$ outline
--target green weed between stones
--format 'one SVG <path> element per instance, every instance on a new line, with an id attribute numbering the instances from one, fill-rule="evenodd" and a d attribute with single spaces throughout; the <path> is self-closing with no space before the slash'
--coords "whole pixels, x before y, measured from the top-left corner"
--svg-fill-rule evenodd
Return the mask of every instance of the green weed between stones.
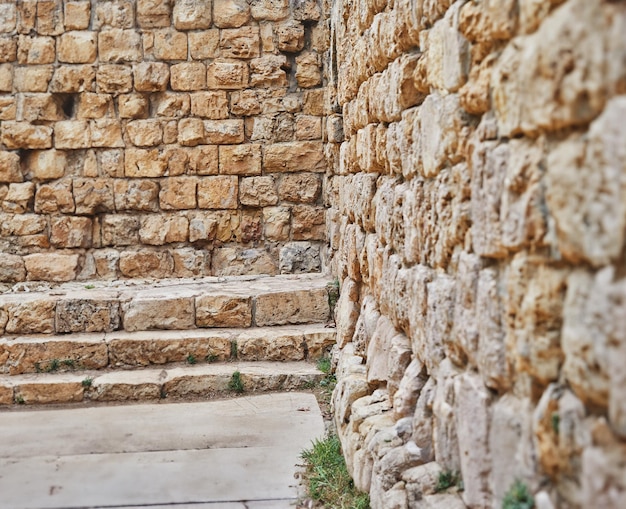
<path id="1" fill-rule="evenodd" d="M 15 398 L 16 403 L 22 405 L 26 404 L 25 403 L 25 400 L 22 395 L 17 395 Z"/>
<path id="2" fill-rule="evenodd" d="M 86 377 L 86 378 L 82 380 L 81 384 L 85 389 L 92 387 L 93 382 L 94 378 L 92 377 Z"/>
<path id="3" fill-rule="evenodd" d="M 328 294 L 328 303 L 330 308 L 331 316 L 333 316 L 335 307 L 338 301 L 340 293 L 340 286 L 338 278 L 333 279 L 335 280 L 326 285 L 327 290 Z"/>
<path id="4" fill-rule="evenodd" d="M 228 385 L 229 390 L 238 393 L 244 393 L 244 386 L 243 382 L 241 378 L 241 374 L 239 371 L 235 371 L 232 375 Z"/>
<path id="5" fill-rule="evenodd" d="M 463 490 L 463 482 L 460 473 L 446 470 L 439 473 L 437 483 L 435 487 L 435 492 L 442 492 L 454 487 L 455 487 L 459 490 Z"/>
<path id="6" fill-rule="evenodd" d="M 369 509 L 369 495 L 357 490 L 347 470 L 346 464 L 341 452 L 341 447 L 339 439 L 336 435 L 329 435 L 326 439 L 313 441 L 312 448 L 302 451 L 301 456 L 305 463 L 305 470 L 303 477 L 308 493 L 311 498 L 324 504 L 324 507 L 331 509 Z"/>
<path id="7" fill-rule="evenodd" d="M 194 354 L 189 354 L 186 358 L 187 363 L 191 365 L 195 365 L 197 363 L 197 359 Z"/>
<path id="8" fill-rule="evenodd" d="M 502 504 L 502 509 L 531 509 L 535 507 L 534 500 L 528 487 L 521 481 L 518 478 L 513 484 L 505 495 Z"/>

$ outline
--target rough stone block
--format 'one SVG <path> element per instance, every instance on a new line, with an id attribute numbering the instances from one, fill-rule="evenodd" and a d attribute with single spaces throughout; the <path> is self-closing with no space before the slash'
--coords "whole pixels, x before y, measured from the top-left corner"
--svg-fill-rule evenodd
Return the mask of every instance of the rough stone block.
<path id="1" fill-rule="evenodd" d="M 189 222 L 187 218 L 183 216 L 169 215 L 150 215 L 141 218 L 141 224 L 139 232 L 140 241 L 144 244 L 151 245 L 161 245 L 178 242 L 185 242 L 188 240 Z"/>
<path id="2" fill-rule="evenodd" d="M 248 22 L 250 15 L 250 4 L 245 0 L 216 0 L 214 3 L 214 25 L 220 28 L 227 28 L 240 27 Z"/>
<path id="3" fill-rule="evenodd" d="M 238 206 L 238 194 L 239 186 L 237 176 L 208 176 L 200 179 L 198 183 L 198 207 L 205 209 L 236 209 Z"/>
<path id="4" fill-rule="evenodd" d="M 59 181 L 52 184 L 46 184 L 38 186 L 35 197 L 34 209 L 36 213 L 42 214 L 63 213 L 74 213 L 75 207 L 72 191 L 72 182 L 68 180 L 66 181 Z"/>
<path id="5" fill-rule="evenodd" d="M 56 333 L 93 332 L 110 332 L 118 329 L 120 325 L 119 306 L 119 301 L 94 298 L 95 299 L 63 299 L 57 302 L 56 311 Z M 106 347 L 103 345 L 105 353 L 103 363 L 107 364 Z"/>
<path id="6" fill-rule="evenodd" d="M 270 205 L 276 205 L 278 202 L 278 196 L 276 189 L 274 178 L 271 176 L 261 176 L 259 177 L 253 177 L 243 178 L 241 181 L 239 202 L 243 205 L 263 207 Z"/>
<path id="7" fill-rule="evenodd" d="M 198 180 L 194 177 L 172 177 L 162 181 L 159 196 L 159 201 L 161 209 L 166 210 L 172 210 L 191 209 L 195 208 L 197 203 L 196 198 L 196 190 L 198 186 Z"/>
<path id="8" fill-rule="evenodd" d="M 221 174 L 240 175 L 261 175 L 261 146 L 258 144 L 242 144 L 244 145 L 222 146 L 219 147 L 219 170 Z"/>
<path id="9" fill-rule="evenodd" d="M 270 145 L 265 148 L 263 162 L 263 169 L 267 172 L 295 172 L 299 171 L 322 172 L 325 170 L 325 161 L 323 151 L 323 146 L 321 142 L 305 141 L 301 142 L 295 142 L 275 144 Z"/>
<path id="10" fill-rule="evenodd" d="M 85 121 L 63 121 L 55 123 L 55 147 L 58 149 L 76 149 L 89 148 L 91 145 L 91 135 L 89 122 Z"/>
<path id="11" fill-rule="evenodd" d="M 248 65 L 244 62 L 233 60 L 228 60 L 216 59 L 208 65 L 207 72 L 207 85 L 209 89 L 217 89 L 232 90 L 244 88 L 248 86 L 249 76 L 249 72 Z"/>
<path id="12" fill-rule="evenodd" d="M 246 59 L 260 56 L 260 47 L 259 28 L 248 26 L 246 27 L 231 29 L 226 29 L 221 31 L 219 46 L 221 56 L 225 58 L 239 58 Z"/>
<path id="13" fill-rule="evenodd" d="M 97 54 L 97 46 L 96 33 L 88 31 L 69 31 L 60 36 L 58 40 L 57 57 L 60 62 L 74 64 L 87 63 L 91 63 L 95 61 Z"/>
<path id="14" fill-rule="evenodd" d="M 125 151 L 124 173 L 126 177 L 160 177 L 164 175 L 167 167 L 165 162 L 160 156 L 158 149 L 129 149 Z"/>
<path id="15" fill-rule="evenodd" d="M 289 0 L 260 0 L 262 1 L 254 2 L 251 6 L 251 11 L 252 17 L 256 20 L 262 20 L 275 21 L 285 19 L 289 14 Z"/>
<path id="16" fill-rule="evenodd" d="M 135 88 L 137 91 L 144 92 L 165 91 L 167 87 L 170 77 L 169 67 L 167 64 L 158 62 L 141 62 L 133 66 L 133 73 Z"/>
<path id="17" fill-rule="evenodd" d="M 151 28 L 169 26 L 171 21 L 170 18 L 172 12 L 170 0 L 137 0 L 137 22 L 141 28 Z"/>
<path id="18" fill-rule="evenodd" d="M 129 302 L 122 305 L 123 319 L 123 327 L 127 332 L 146 330 L 163 329 L 182 330 L 195 328 L 194 302 L 193 298 L 156 298 L 150 299 L 134 298 Z"/>
<path id="19" fill-rule="evenodd" d="M 199 62 L 187 62 L 183 63 L 172 65 L 170 71 L 170 80 L 172 90 L 181 91 L 188 91 L 201 90 L 206 88 L 206 68 L 204 64 Z"/>
<path id="20" fill-rule="evenodd" d="M 256 306 L 254 319 L 256 326 L 291 324 L 313 322 L 325 322 L 329 317 L 328 294 L 326 288 L 312 290 L 288 291 L 262 294 L 255 297 Z"/>
<path id="21" fill-rule="evenodd" d="M 278 193 L 281 200 L 299 203 L 316 203 L 321 194 L 322 181 L 319 175 L 312 173 L 297 173 L 295 174 L 285 174 L 282 178 L 278 187 Z"/>
<path id="22" fill-rule="evenodd" d="M 325 208 L 307 205 L 295 205 L 292 209 L 292 235 L 294 240 L 325 240 Z"/>
<path id="23" fill-rule="evenodd" d="M 18 48 L 17 59 L 20 64 L 26 64 L 30 65 L 41 64 L 49 64 L 55 62 L 55 39 L 52 37 L 41 37 L 20 35 L 18 39 Z"/>
<path id="24" fill-rule="evenodd" d="M 33 125 L 27 122 L 20 122 L 6 121 L 2 123 L 0 131 L 0 140 L 8 149 L 44 149 L 52 147 L 52 128 L 40 125 Z"/>
<path id="25" fill-rule="evenodd" d="M 128 251 L 120 253 L 119 262 L 119 270 L 125 277 L 158 278 L 171 277 L 173 269 L 173 261 L 171 255 L 167 252 L 160 252 L 143 250 L 141 251 Z"/>
<path id="26" fill-rule="evenodd" d="M 56 68 L 50 84 L 50 91 L 54 93 L 76 93 L 94 90 L 96 71 L 91 65 L 83 65 L 73 66 L 63 65 Z"/>
<path id="27" fill-rule="evenodd" d="M 250 61 L 250 85 L 257 87 L 283 87 L 287 85 L 287 75 L 284 69 L 287 65 L 287 57 L 284 55 L 264 55 Z"/>
<path id="28" fill-rule="evenodd" d="M 117 211 L 127 210 L 131 210 L 151 212 L 157 212 L 159 209 L 158 203 L 159 189 L 159 183 L 148 180 L 130 180 L 116 179 L 114 183 L 114 195 L 115 207 Z"/>
<path id="29" fill-rule="evenodd" d="M 213 252 L 212 266 L 214 275 L 219 276 L 258 274 L 273 275 L 277 273 L 276 261 L 270 254 L 263 249 L 244 249 L 227 247 L 218 249 Z"/>
<path id="30" fill-rule="evenodd" d="M 264 236 L 269 240 L 283 241 L 289 239 L 291 216 L 290 209 L 287 207 L 264 207 L 263 210 Z"/>
<path id="31" fill-rule="evenodd" d="M 269 335 L 267 333 L 254 331 L 244 332 L 237 337 L 238 359 L 245 361 L 301 361 L 305 357 L 303 336 L 299 331 L 276 333 Z"/>
<path id="32" fill-rule="evenodd" d="M 17 152 L 0 151 L 0 182 L 5 183 L 9 183 L 13 182 L 16 183 L 23 182 L 24 179 L 21 171 L 20 162 L 20 158 Z"/>
<path id="33" fill-rule="evenodd" d="M 321 60 L 319 54 L 316 52 L 311 51 L 309 52 L 304 52 L 296 57 L 296 71 L 295 75 L 299 86 L 303 88 L 311 88 L 320 85 L 322 80 L 321 65 Z"/>
<path id="34" fill-rule="evenodd" d="M 174 27 L 178 30 L 193 30 L 209 28 L 212 20 L 211 11 L 211 2 L 198 2 L 194 0 L 180 0 L 175 3 L 172 11 Z"/>
<path id="35" fill-rule="evenodd" d="M 118 65 L 107 64 L 98 66 L 96 77 L 97 84 L 99 92 L 118 95 L 116 94 L 128 93 L 132 91 L 132 71 L 131 67 L 123 65 Z"/>
<path id="36" fill-rule="evenodd" d="M 291 242 L 280 248 L 279 259 L 279 267 L 281 274 L 290 273 L 288 274 L 319 272 L 321 268 L 320 249 L 319 245 L 315 245 L 309 242 Z"/>
<path id="37" fill-rule="evenodd" d="M 161 123 L 157 120 L 149 119 L 147 120 L 134 120 L 129 122 L 126 127 L 127 136 L 133 145 L 141 147 L 148 147 L 160 145 L 163 138 L 163 133 Z"/>
<path id="38" fill-rule="evenodd" d="M 76 206 L 76 213 L 90 215 L 98 213 L 109 212 L 114 211 L 113 186 L 113 182 L 107 179 L 99 178 L 101 179 L 74 179 L 73 186 L 73 193 Z"/>
<path id="39" fill-rule="evenodd" d="M 166 30 L 159 30 L 154 33 L 154 54 L 157 59 L 164 60 L 186 60 L 188 51 L 187 37 L 186 33 L 168 29 Z"/>
<path id="40" fill-rule="evenodd" d="M 0 282 L 13 283 L 26 280 L 26 272 L 24 262 L 21 256 L 5 253 L 0 261 Z"/>
<path id="41" fill-rule="evenodd" d="M 219 56 L 219 41 L 220 37 L 219 30 L 215 29 L 211 29 L 197 32 L 189 32 L 188 37 L 189 51 L 192 59 L 199 60 L 213 59 Z"/>
<path id="42" fill-rule="evenodd" d="M 230 119 L 226 120 L 204 120 L 204 142 L 208 144 L 214 144 L 221 145 L 242 143 L 244 140 L 244 122 L 240 119 Z"/>
<path id="43" fill-rule="evenodd" d="M 99 60 L 104 63 L 139 62 L 142 57 L 141 35 L 137 32 L 133 30 L 110 29 L 104 30 L 98 33 L 98 50 Z"/>
<path id="44" fill-rule="evenodd" d="M 305 39 L 304 41 L 305 33 L 304 26 L 299 22 L 290 22 L 279 25 L 276 30 L 278 41 L 278 47 L 279 51 L 294 53 L 301 51 L 304 47 Z"/>
<path id="45" fill-rule="evenodd" d="M 27 279 L 35 281 L 51 281 L 58 282 L 69 281 L 75 279 L 79 265 L 79 255 L 75 254 L 37 253 L 24 256 L 24 260 L 27 273 Z"/>
<path id="46" fill-rule="evenodd" d="M 91 13 L 91 6 L 89 1 L 70 1 L 65 3 L 64 10 L 64 25 L 66 30 L 83 30 L 89 28 Z"/>
<path id="47" fill-rule="evenodd" d="M 50 220 L 50 243 L 54 246 L 60 248 L 76 248 L 80 247 L 85 248 L 91 247 L 92 239 L 92 219 L 83 217 L 57 217 Z"/>
<path id="48" fill-rule="evenodd" d="M 206 92 L 198 92 L 190 95 L 191 105 L 191 114 L 195 116 L 211 119 L 226 119 L 229 115 L 229 106 L 227 94 L 225 91 L 210 91 Z"/>
<path id="49" fill-rule="evenodd" d="M 201 327 L 250 327 L 252 320 L 252 299 L 249 297 L 242 297 L 227 295 L 205 295 L 196 298 L 195 302 L 196 316 L 196 326 Z"/>

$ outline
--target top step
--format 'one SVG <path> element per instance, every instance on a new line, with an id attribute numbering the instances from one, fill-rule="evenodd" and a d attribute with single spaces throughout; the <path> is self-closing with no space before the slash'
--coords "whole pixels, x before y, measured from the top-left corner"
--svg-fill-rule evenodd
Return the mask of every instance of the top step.
<path id="1" fill-rule="evenodd" d="M 331 318 L 328 294 L 329 277 L 321 274 L 300 274 L 302 275 L 211 277 L 192 279 L 173 279 L 144 282 L 130 281 L 101 281 L 90 284 L 71 282 L 51 288 L 37 288 L 33 291 L 15 291 L 0 295 L 0 335 L 47 334 L 63 334 L 81 332 L 110 332 L 116 330 L 136 331 L 147 330 L 183 330 L 208 327 L 252 327 L 325 322 Z"/>

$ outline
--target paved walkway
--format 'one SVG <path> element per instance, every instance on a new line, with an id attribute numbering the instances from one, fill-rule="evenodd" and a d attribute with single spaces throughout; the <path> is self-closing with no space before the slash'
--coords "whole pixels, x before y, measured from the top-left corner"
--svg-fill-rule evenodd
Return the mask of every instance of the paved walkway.
<path id="1" fill-rule="evenodd" d="M 296 471 L 300 452 L 324 433 L 323 419 L 314 396 L 307 393 L 276 393 L 210 402 L 151 404 L 62 409 L 23 409 L 0 412 L 0 507 L 14 509 L 129 507 L 215 509 L 272 509 L 293 508 L 299 493 Z"/>

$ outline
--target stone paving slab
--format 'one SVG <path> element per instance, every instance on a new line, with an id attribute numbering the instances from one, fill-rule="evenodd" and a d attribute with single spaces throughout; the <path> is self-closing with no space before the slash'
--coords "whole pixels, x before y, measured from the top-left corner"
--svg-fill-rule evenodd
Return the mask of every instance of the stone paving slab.
<path id="1" fill-rule="evenodd" d="M 295 476 L 300 452 L 323 434 L 324 424 L 314 395 L 303 393 L 278 393 L 229 400 L 193 403 L 117 406 L 55 410 L 22 410 L 0 412 L 0 507 L 16 509 L 99 507 L 183 507 L 277 509 L 292 507 L 299 494 Z"/>

